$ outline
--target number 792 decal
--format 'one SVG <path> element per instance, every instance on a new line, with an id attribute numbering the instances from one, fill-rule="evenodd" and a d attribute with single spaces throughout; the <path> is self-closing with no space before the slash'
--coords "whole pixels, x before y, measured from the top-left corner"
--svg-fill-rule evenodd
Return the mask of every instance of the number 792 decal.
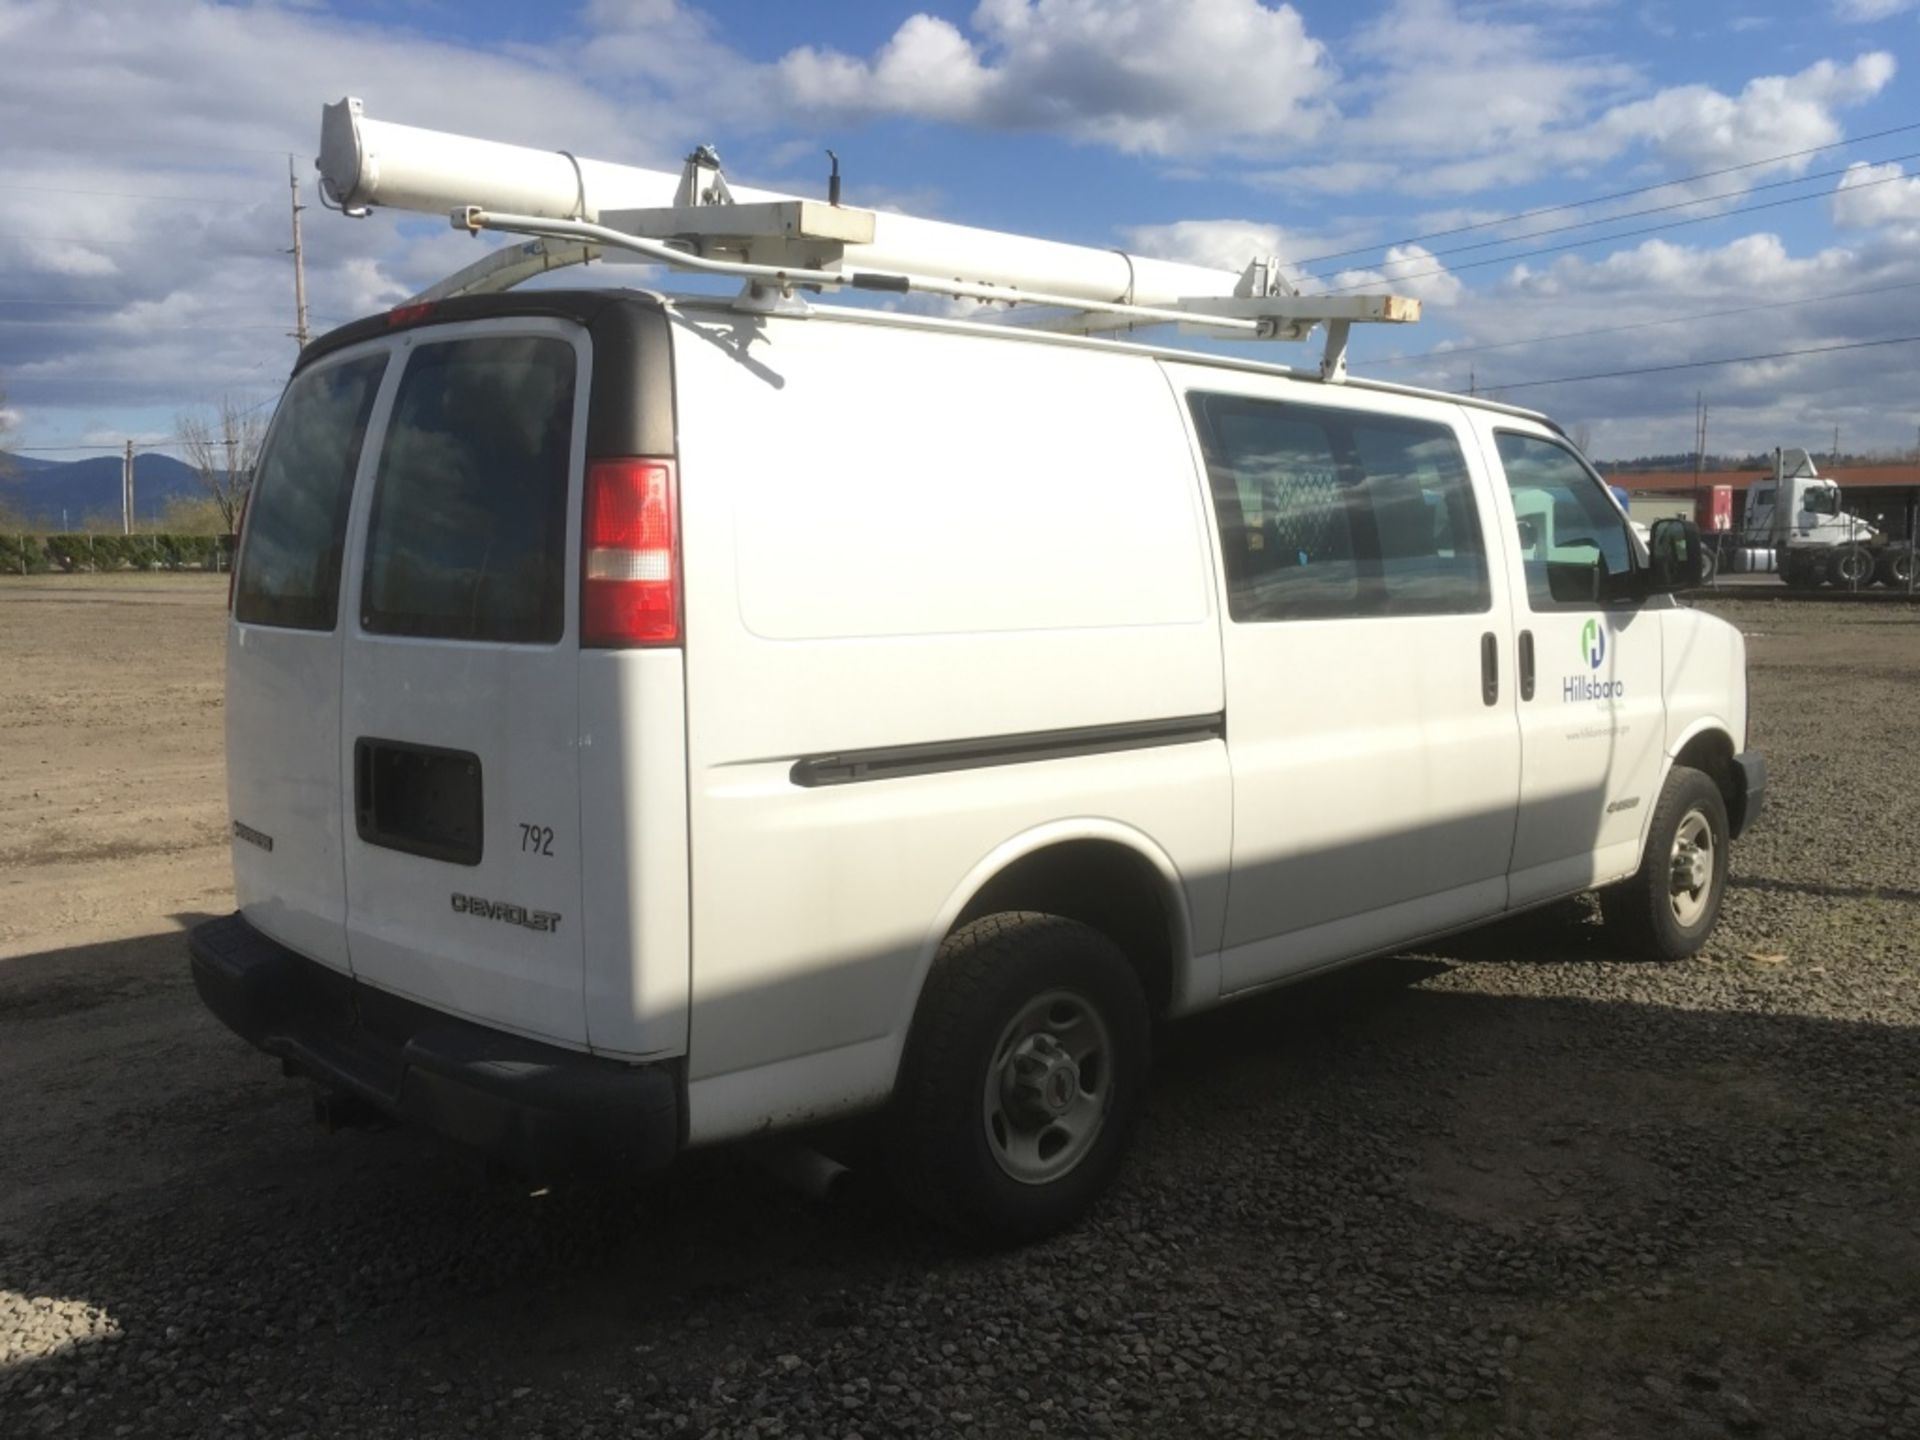
<path id="1" fill-rule="evenodd" d="M 521 822 L 519 828 L 521 835 L 521 848 L 523 852 L 536 854 L 551 858 L 554 835 L 553 827 Z"/>

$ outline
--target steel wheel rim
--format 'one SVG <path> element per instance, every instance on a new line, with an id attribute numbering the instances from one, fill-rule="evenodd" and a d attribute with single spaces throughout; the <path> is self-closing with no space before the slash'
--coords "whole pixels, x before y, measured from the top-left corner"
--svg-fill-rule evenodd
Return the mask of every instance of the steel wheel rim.
<path id="1" fill-rule="evenodd" d="M 1068 990 L 1053 990 L 1030 999 L 1005 1026 L 991 1054 L 983 1089 L 983 1122 L 988 1149 L 1003 1172 L 1019 1183 L 1037 1185 L 1059 1180 L 1085 1159 L 1104 1127 L 1114 1088 L 1111 1033 L 1099 1011 L 1083 997 Z"/>
<path id="2" fill-rule="evenodd" d="M 1685 929 L 1694 926 L 1706 911 L 1712 892 L 1715 868 L 1714 836 L 1711 825 L 1703 811 L 1694 808 L 1685 815 L 1677 828 L 1670 861 L 1670 903 L 1675 920 Z"/>

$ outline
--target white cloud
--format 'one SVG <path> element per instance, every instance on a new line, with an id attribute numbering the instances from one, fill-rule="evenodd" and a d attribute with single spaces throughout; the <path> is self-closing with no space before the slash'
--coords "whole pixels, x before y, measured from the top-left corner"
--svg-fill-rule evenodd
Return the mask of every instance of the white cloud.
<path id="1" fill-rule="evenodd" d="M 431 221 L 388 215 L 351 223 L 319 209 L 310 184 L 321 102 L 352 92 L 366 97 L 372 115 L 556 148 L 590 143 L 607 158 L 672 164 L 701 115 L 654 92 L 612 95 L 582 82 L 580 56 L 596 47 L 577 39 L 543 52 L 498 53 L 308 11 L 173 0 L 136 6 L 44 0 L 0 0 L 0 52 L 13 61 L 0 94 L 0 132 L 20 142 L 1 148 L 0 294 L 47 303 L 7 306 L 0 319 L 0 380 L 27 424 L 75 433 L 83 415 L 137 406 L 179 408 L 228 391 L 271 396 L 294 360 L 285 156 L 295 154 L 310 208 L 305 218 L 309 295 L 315 330 L 392 303 L 488 248 Z M 689 24 L 689 13 L 668 2 L 653 6 L 656 25 Z M 628 6 L 629 26 L 646 17 Z"/>
<path id="2" fill-rule="evenodd" d="M 1131 152 L 1173 155 L 1194 147 L 1246 149 L 1262 141 L 1311 136 L 1323 122 L 1334 75 L 1325 50 L 1290 4 L 1270 6 L 1255 0 L 982 0 L 970 18 L 971 37 L 947 20 L 922 14 L 909 18 L 869 60 L 806 46 L 783 56 L 777 69 L 786 98 L 815 112 L 851 114 L 883 113 L 1017 130 L 1045 130 Z"/>
<path id="3" fill-rule="evenodd" d="M 1889 351 L 1866 349 L 1646 374 L 1573 385 L 1503 390 L 1507 384 L 1810 348 L 1920 332 L 1920 249 L 1894 234 L 1797 255 L 1775 234 L 1752 234 L 1718 245 L 1684 245 L 1657 238 L 1594 260 L 1566 255 L 1545 266 L 1517 265 L 1490 287 L 1465 291 L 1445 316 L 1456 337 L 1438 354 L 1402 363 L 1358 361 L 1359 371 L 1459 391 L 1470 384 L 1592 429 L 1595 454 L 1617 458 L 1691 448 L 1693 396 L 1701 390 L 1714 411 L 1712 446 L 1736 453 L 1799 443 L 1837 423 L 1862 446 L 1909 443 L 1906 366 L 1888 362 Z M 1405 352 L 1431 351 L 1420 328 L 1365 340 L 1376 355 L 1384 338 Z"/>
<path id="4" fill-rule="evenodd" d="M 1503 9 L 1465 8 L 1453 0 L 1398 0 L 1356 34 L 1350 51 L 1341 52 L 1349 80 L 1331 97 L 1341 104 L 1342 117 L 1327 126 L 1309 165 L 1254 173 L 1254 183 L 1271 188 L 1321 188 L 1335 194 L 1349 177 L 1364 176 L 1362 186 L 1438 195 L 1465 195 L 1515 186 L 1548 175 L 1581 177 L 1622 159 L 1650 160 L 1664 173 L 1680 175 L 1735 166 L 1833 142 L 1844 135 L 1839 113 L 1883 93 L 1896 71 L 1893 56 L 1876 50 L 1843 62 L 1825 58 L 1795 73 L 1756 77 L 1732 94 L 1701 83 L 1647 90 L 1644 69 L 1603 51 L 1582 48 L 1592 31 L 1560 22 L 1509 18 Z M 1731 192 L 1768 173 L 1799 173 L 1809 163 L 1804 158 L 1716 179 L 1705 193 Z"/>
<path id="5" fill-rule="evenodd" d="M 1416 243 L 1389 246 L 1379 268 L 1342 270 L 1333 276 L 1329 285 L 1333 290 L 1380 291 L 1412 296 L 1434 306 L 1449 307 L 1458 303 L 1466 289 L 1464 283 L 1427 249 Z"/>
<path id="6" fill-rule="evenodd" d="M 1889 53 L 1872 51 L 1844 64 L 1824 59 L 1796 74 L 1757 77 L 1732 97 L 1703 85 L 1673 86 L 1645 99 L 1610 108 L 1591 126 L 1588 139 L 1599 155 L 1616 154 L 1635 146 L 1645 146 L 1676 168 L 1694 172 L 1739 165 L 1829 144 L 1843 137 L 1836 111 L 1876 97 L 1892 79 L 1897 63 Z M 1756 174 L 1778 169 L 1797 174 L 1809 163 L 1804 158 L 1756 168 Z"/>
<path id="7" fill-rule="evenodd" d="M 1836 17 L 1844 21 L 1859 23 L 1877 22 L 1910 10 L 1914 8 L 1917 0 L 1832 0 L 1832 10 Z"/>
<path id="8" fill-rule="evenodd" d="M 1355 37 L 1354 93 L 1367 102 L 1336 137 L 1344 144 L 1422 157 L 1460 157 L 1531 142 L 1549 130 L 1582 121 L 1598 98 L 1630 88 L 1638 77 L 1633 67 L 1603 55 L 1564 54 L 1551 31 L 1531 23 L 1505 21 L 1464 14 L 1449 0 L 1399 0 Z"/>
<path id="9" fill-rule="evenodd" d="M 1299 262 L 1305 258 L 1350 247 L 1359 242 L 1354 234 L 1328 233 L 1316 234 L 1249 219 L 1187 219 L 1169 223 L 1126 227 L 1122 232 L 1127 249 L 1136 254 L 1238 272 L 1257 257 L 1278 256 L 1289 279 L 1299 285 L 1308 278 Z"/>
<path id="10" fill-rule="evenodd" d="M 1900 163 L 1890 162 L 1882 165 L 1856 163 L 1848 167 L 1830 201 L 1833 222 L 1837 227 L 1857 229 L 1891 225 L 1920 225 L 1920 176 L 1906 177 Z"/>

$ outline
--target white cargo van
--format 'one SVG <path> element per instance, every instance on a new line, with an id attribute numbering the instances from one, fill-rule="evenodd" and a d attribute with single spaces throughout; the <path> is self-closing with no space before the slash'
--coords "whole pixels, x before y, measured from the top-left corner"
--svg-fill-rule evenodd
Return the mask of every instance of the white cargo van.
<path id="1" fill-rule="evenodd" d="M 1625 948 L 1665 958 L 1696 952 L 1716 923 L 1732 841 L 1760 810 L 1765 769 L 1748 747 L 1744 643 L 1736 630 L 1671 598 L 1700 570 L 1698 532 L 1662 520 L 1647 551 L 1590 467 L 1547 419 L 1513 408 L 1186 352 L 931 318 L 597 289 L 480 294 L 410 305 L 339 329 L 304 352 L 267 437 L 239 552 L 228 633 L 227 739 L 237 913 L 193 932 L 194 978 L 220 1019 L 331 1095 L 431 1127 L 531 1170 L 657 1171 L 681 1150 L 872 1115 L 904 1188 L 937 1217 L 978 1236 L 1025 1239 L 1069 1223 L 1110 1183 L 1141 1109 L 1156 1025 L 1287 981 L 1597 887 Z"/>
<path id="2" fill-rule="evenodd" d="M 237 1031 L 327 1086 L 539 1168 L 592 1161 L 645 1170 L 680 1150 L 890 1107 L 901 1168 L 934 1212 L 978 1232 L 1028 1236 L 1070 1220 L 1109 1182 L 1141 1105 L 1154 1022 L 1596 886 L 1631 946 L 1671 958 L 1697 950 L 1716 920 L 1731 841 L 1760 807 L 1763 770 L 1747 748 L 1743 640 L 1733 627 L 1675 603 L 1598 478 L 1546 420 L 1457 398 L 1301 380 L 1255 364 L 875 313 L 766 316 L 630 291 L 553 291 L 455 300 L 354 323 L 310 347 L 273 422 L 244 531 L 229 627 L 227 733 L 238 913 L 194 933 L 195 973 L 208 1004 Z"/>

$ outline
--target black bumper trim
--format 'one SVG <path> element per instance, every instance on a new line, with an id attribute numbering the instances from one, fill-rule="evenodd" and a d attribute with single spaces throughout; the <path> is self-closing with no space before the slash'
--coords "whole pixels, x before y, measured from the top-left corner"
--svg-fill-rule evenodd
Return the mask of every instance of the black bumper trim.
<path id="1" fill-rule="evenodd" d="M 188 935 L 193 978 L 204 1003 L 224 1024 L 258 1048 L 331 1089 L 356 1097 L 399 1120 L 434 1130 L 532 1176 L 581 1172 L 638 1176 L 668 1167 L 680 1146 L 681 1088 L 675 1066 L 631 1065 L 568 1050 L 483 1027 L 356 982 L 285 948 L 235 914 L 196 926 Z"/>
<path id="2" fill-rule="evenodd" d="M 1734 757 L 1735 801 L 1729 812 L 1730 838 L 1737 838 L 1749 829 L 1763 811 L 1766 791 L 1766 768 L 1763 754 L 1756 752 L 1746 752 Z"/>

